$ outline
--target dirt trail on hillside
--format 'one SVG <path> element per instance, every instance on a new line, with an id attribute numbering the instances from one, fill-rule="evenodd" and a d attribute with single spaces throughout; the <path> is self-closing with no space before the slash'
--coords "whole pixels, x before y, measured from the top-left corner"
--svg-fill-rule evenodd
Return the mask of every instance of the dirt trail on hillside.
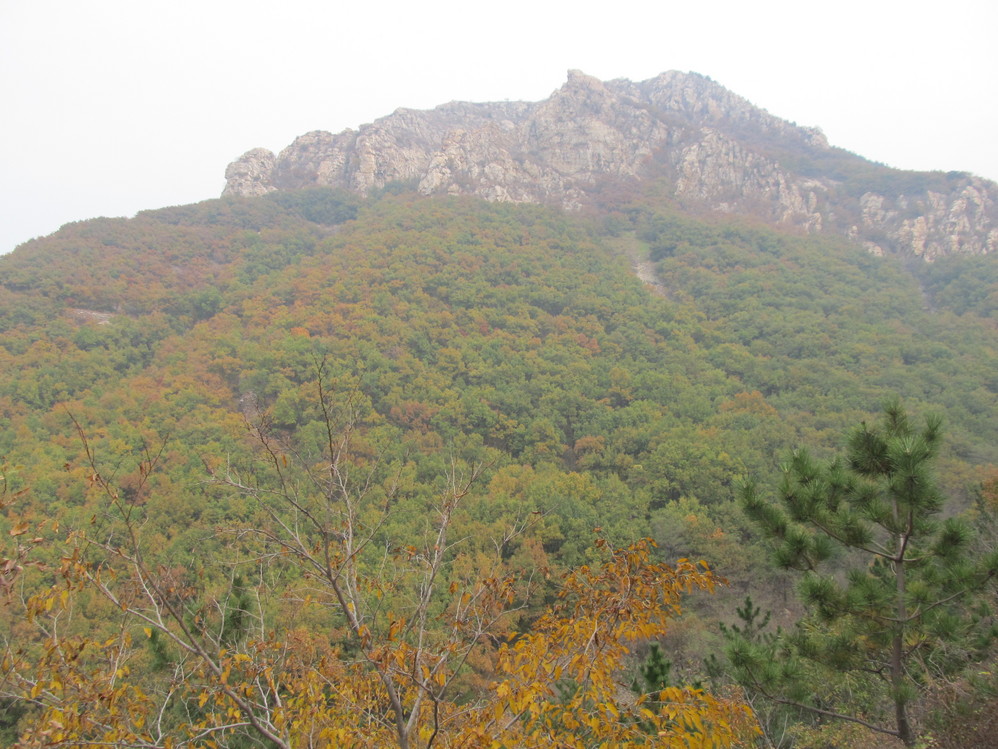
<path id="1" fill-rule="evenodd" d="M 647 285 L 652 293 L 661 296 L 666 297 L 667 293 L 664 285 L 656 274 L 654 264 L 650 261 L 631 256 L 632 267 L 637 277 Z"/>
<path id="2" fill-rule="evenodd" d="M 622 237 L 616 242 L 618 250 L 628 258 L 634 273 L 648 288 L 651 293 L 661 297 L 670 298 L 666 287 L 656 272 L 654 263 L 647 258 L 647 252 L 634 237 Z"/>

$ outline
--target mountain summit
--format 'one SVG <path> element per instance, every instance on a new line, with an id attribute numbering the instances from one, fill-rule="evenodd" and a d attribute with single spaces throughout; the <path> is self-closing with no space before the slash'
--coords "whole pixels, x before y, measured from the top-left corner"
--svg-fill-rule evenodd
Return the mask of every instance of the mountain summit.
<path id="1" fill-rule="evenodd" d="M 769 114 L 704 76 L 671 71 L 639 83 L 621 79 L 605 82 L 572 70 L 565 84 L 542 102 L 448 103 L 427 111 L 401 109 L 370 124 L 336 134 L 317 130 L 303 135 L 277 155 L 265 149 L 252 149 L 227 167 L 225 195 L 250 196 L 314 186 L 334 186 L 363 193 L 399 182 L 427 194 L 473 194 L 491 201 L 554 203 L 573 210 L 594 202 L 612 203 L 614 195 L 652 189 L 689 210 L 742 214 L 811 233 L 834 232 L 863 243 L 874 255 L 892 251 L 931 260 L 951 254 L 983 254 L 998 250 L 998 184 L 960 172 L 907 172 L 886 167 L 829 145 L 820 129 L 799 127 Z"/>

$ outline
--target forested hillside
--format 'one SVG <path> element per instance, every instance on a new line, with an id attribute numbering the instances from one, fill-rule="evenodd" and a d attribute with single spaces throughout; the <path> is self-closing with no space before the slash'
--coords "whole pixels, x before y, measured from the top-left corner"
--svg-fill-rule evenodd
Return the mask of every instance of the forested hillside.
<path id="1" fill-rule="evenodd" d="M 5 508 L 4 739 L 26 745 L 272 746 L 413 744 L 534 746 L 570 734 L 578 747 L 668 741 L 818 746 L 838 729 L 802 712 L 770 713 L 753 701 L 766 738 L 755 738 L 733 670 L 717 659 L 746 594 L 788 631 L 803 614 L 790 579 L 770 566 L 768 546 L 738 506 L 743 484 L 773 494 L 790 450 L 804 445 L 820 460 L 838 454 L 851 427 L 875 422 L 884 402 L 899 396 L 915 423 L 931 412 L 944 418 L 932 475 L 947 499 L 943 516 L 964 516 L 986 532 L 998 462 L 997 260 L 987 255 L 908 267 L 898 258 L 873 256 L 843 239 L 785 233 L 743 221 L 695 218 L 641 199 L 583 215 L 537 206 L 416 195 L 394 188 L 368 198 L 315 188 L 142 212 L 133 219 L 100 219 L 74 224 L 0 259 L 0 450 Z M 925 734 L 947 725 L 949 701 L 937 695 L 915 717 Z M 645 686 L 652 641 L 663 644 L 672 667 Z M 827 710 L 845 711 L 859 684 L 829 688 Z M 579 623 L 624 621 L 596 637 Z M 679 595 L 698 587 L 716 591 L 691 597 L 677 620 Z M 653 263 L 654 286 L 634 275 L 638 263 Z M 644 595 L 601 609 L 621 589 Z M 881 703 L 866 695 L 866 717 L 878 721 Z M 975 695 L 998 686 L 978 679 Z M 985 607 L 976 622 L 994 626 Z"/>

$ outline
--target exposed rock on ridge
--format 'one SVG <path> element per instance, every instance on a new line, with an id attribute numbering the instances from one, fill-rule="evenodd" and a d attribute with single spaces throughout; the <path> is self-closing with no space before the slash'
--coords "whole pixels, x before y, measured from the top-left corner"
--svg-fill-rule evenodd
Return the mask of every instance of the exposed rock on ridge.
<path id="1" fill-rule="evenodd" d="M 223 194 L 234 194 L 246 196 L 258 196 L 277 189 L 272 183 L 272 175 L 277 165 L 277 159 L 271 151 L 261 148 L 256 148 L 247 152 L 238 160 L 229 164 L 225 172 L 225 176 L 227 183 Z"/>
<path id="2" fill-rule="evenodd" d="M 694 209 L 747 214 L 810 232 L 835 231 L 865 243 L 871 252 L 902 252 L 930 259 L 954 253 L 981 254 L 998 250 L 998 184 L 964 174 L 914 173 L 889 169 L 830 146 L 818 129 L 802 128 L 775 117 L 700 75 L 668 72 L 640 84 L 625 80 L 604 82 L 571 70 L 566 83 L 544 102 L 449 103 L 428 111 L 401 109 L 373 123 L 337 134 L 317 130 L 301 136 L 278 155 L 255 148 L 227 167 L 225 194 L 250 195 L 322 185 L 364 192 L 395 182 L 409 183 L 424 193 L 473 194 L 493 201 L 548 202 L 575 209 L 613 188 L 656 179 L 680 203 Z"/>

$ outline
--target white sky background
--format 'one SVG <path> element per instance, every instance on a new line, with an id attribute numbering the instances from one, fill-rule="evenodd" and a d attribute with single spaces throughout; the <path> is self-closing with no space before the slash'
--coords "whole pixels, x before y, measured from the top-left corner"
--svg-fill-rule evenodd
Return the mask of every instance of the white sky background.
<path id="1" fill-rule="evenodd" d="M 778 117 L 823 129 L 832 144 L 899 168 L 969 171 L 998 181 L 998 3 L 993 0 L 843 0 L 819 2 L 772 0 L 618 0 L 596 4 L 585 0 L 506 0 L 481 4 L 466 0 L 349 0 L 0 0 L 0 254 L 31 237 L 51 233 L 64 223 L 99 216 L 131 216 L 138 210 L 199 201 L 221 194 L 226 165 L 250 148 L 262 146 L 277 152 L 305 131 L 355 128 L 401 107 L 428 108 L 449 101 L 543 100 L 564 83 L 569 67 L 606 80 L 622 76 L 638 82 L 670 69 L 701 72 Z"/>

